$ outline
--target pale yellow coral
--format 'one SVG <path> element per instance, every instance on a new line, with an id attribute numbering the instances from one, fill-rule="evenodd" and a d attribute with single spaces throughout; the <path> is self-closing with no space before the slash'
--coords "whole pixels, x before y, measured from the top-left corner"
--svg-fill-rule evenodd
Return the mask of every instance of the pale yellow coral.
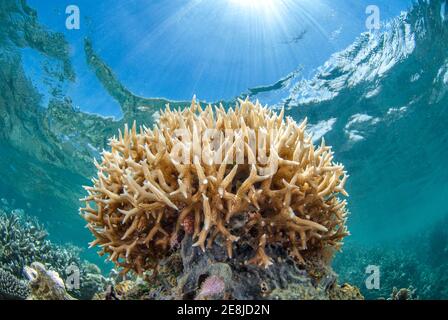
<path id="1" fill-rule="evenodd" d="M 306 120 L 299 125 L 289 117 L 285 119 L 283 110 L 279 115 L 267 107 L 240 100 L 235 109 L 209 106 L 203 108 L 194 100 L 188 109 L 173 111 L 168 106 L 153 129 L 142 127 L 137 131 L 136 125 L 110 140 L 111 151 L 103 151 L 101 163 L 95 162 L 99 176 L 93 180 L 93 187 L 85 187 L 89 195 L 83 200 L 87 204 L 81 211 L 96 239 L 91 244 L 102 246 L 102 253 L 110 253 L 110 259 L 126 271 L 133 270 L 139 273 L 155 267 L 160 259 L 169 254 L 170 246 L 185 226 L 189 226 L 188 234 L 192 233 L 196 245 L 205 251 L 219 236 L 225 243 L 230 258 L 234 245 L 242 235 L 251 236 L 254 255 L 250 262 L 267 268 L 274 261 L 264 252 L 267 244 L 281 244 L 289 249 L 290 255 L 303 262 L 303 252 L 328 247 L 338 248 L 346 234 L 346 201 L 339 200 L 338 193 L 347 196 L 344 186 L 347 178 L 343 165 L 333 163 L 333 153 L 323 140 L 318 148 L 313 145 L 311 137 L 305 132 Z M 236 216 L 244 220 L 243 233 L 233 234 Z M 208 129 L 214 129 L 213 134 L 207 134 Z"/>

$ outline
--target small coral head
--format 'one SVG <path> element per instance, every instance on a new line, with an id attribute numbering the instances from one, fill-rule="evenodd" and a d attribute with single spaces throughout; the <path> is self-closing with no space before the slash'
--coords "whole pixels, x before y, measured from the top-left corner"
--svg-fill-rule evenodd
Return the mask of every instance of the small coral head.
<path id="1" fill-rule="evenodd" d="M 207 277 L 207 278 L 202 284 L 199 293 L 196 298 L 196 300 L 205 300 L 214 298 L 216 296 L 223 294 L 225 290 L 225 284 L 223 280 L 219 277 L 215 275 L 214 275 Z"/>
<path id="2" fill-rule="evenodd" d="M 182 110 L 171 110 L 169 106 L 161 114 L 159 123 L 151 129 L 134 125 L 110 140 L 110 151 L 103 151 L 101 163 L 94 161 L 99 173 L 92 186 L 86 187 L 88 194 L 81 212 L 95 238 L 91 246 L 99 245 L 109 258 L 126 271 L 133 270 L 140 273 L 157 265 L 158 261 L 169 254 L 172 241 L 181 232 L 194 238 L 194 245 L 204 250 L 215 243 L 224 244 L 230 257 L 236 241 L 247 241 L 253 246 L 254 258 L 248 261 L 267 268 L 273 261 L 265 252 L 266 245 L 279 244 L 289 249 L 290 255 L 303 262 L 302 252 L 329 247 L 338 248 L 346 234 L 346 201 L 339 199 L 338 195 L 347 196 L 344 186 L 347 178 L 343 165 L 333 163 L 333 153 L 323 140 L 319 146 L 313 146 L 311 137 L 305 132 L 306 121 L 299 124 L 289 117 L 285 119 L 283 110 L 278 114 L 267 107 L 241 100 L 234 108 L 225 109 L 222 105 L 201 107 L 194 99 L 190 107 Z M 243 226 L 237 226 L 236 220 L 245 222 Z"/>

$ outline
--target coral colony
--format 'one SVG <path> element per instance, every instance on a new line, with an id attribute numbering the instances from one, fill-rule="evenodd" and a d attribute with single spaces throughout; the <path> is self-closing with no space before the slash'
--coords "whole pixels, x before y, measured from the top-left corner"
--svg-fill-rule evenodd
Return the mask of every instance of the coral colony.
<path id="1" fill-rule="evenodd" d="M 95 162 L 99 175 L 92 180 L 93 186 L 84 187 L 89 192 L 81 212 L 95 238 L 91 245 L 102 247 L 101 254 L 109 254 L 109 258 L 126 273 L 132 270 L 139 274 L 155 268 L 160 260 L 168 256 L 172 247 L 177 244 L 181 236 L 188 235 L 194 239 L 194 245 L 205 251 L 216 243 L 221 243 L 226 249 L 228 257 L 232 258 L 233 247 L 245 240 L 252 248 L 252 257 L 246 262 L 267 268 L 274 263 L 276 257 L 268 256 L 264 248 L 270 244 L 281 245 L 299 263 L 306 262 L 306 252 L 318 252 L 325 249 L 339 249 L 343 239 L 348 233 L 346 227 L 346 202 L 338 197 L 347 195 L 344 186 L 348 177 L 342 165 L 333 162 L 333 153 L 323 140 L 319 146 L 313 146 L 311 137 L 305 132 L 306 120 L 299 124 L 292 119 L 259 104 L 240 100 L 234 109 L 208 106 L 204 108 L 193 99 L 190 108 L 173 111 L 168 105 L 161 115 L 159 123 L 151 129 L 144 126 L 137 128 L 135 122 L 131 130 L 127 127 L 109 142 L 111 150 L 103 152 L 101 162 Z"/>

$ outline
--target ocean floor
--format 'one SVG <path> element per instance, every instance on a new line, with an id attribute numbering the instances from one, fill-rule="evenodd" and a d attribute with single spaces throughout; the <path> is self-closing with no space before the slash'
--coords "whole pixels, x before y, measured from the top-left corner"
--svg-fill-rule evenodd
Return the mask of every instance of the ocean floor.
<path id="1" fill-rule="evenodd" d="M 447 218 L 414 239 L 388 247 L 360 247 L 347 245 L 330 264 L 323 263 L 319 257 L 302 269 L 290 261 L 266 270 L 255 267 L 237 267 L 238 263 L 227 263 L 221 248 L 217 247 L 205 255 L 191 247 L 191 239 L 185 238 L 179 249 L 161 264 L 157 274 L 150 272 L 138 277 L 132 274 L 122 277 L 115 268 L 106 274 L 96 265 L 80 257 L 82 250 L 76 246 L 54 244 L 48 238 L 48 233 L 34 217 L 27 216 L 23 210 L 6 211 L 2 209 L 0 213 L 0 299 L 7 299 L 136 299 L 228 299 L 232 297 L 242 299 L 377 299 L 448 299 L 448 278 L 445 271 L 448 265 L 439 263 L 441 256 L 447 257 L 448 232 L 443 226 Z M 375 263 L 380 269 L 380 289 L 367 290 L 365 282 L 367 278 L 366 267 Z M 240 252 L 244 259 L 244 247 Z M 273 251 L 282 249 L 271 247 Z"/>

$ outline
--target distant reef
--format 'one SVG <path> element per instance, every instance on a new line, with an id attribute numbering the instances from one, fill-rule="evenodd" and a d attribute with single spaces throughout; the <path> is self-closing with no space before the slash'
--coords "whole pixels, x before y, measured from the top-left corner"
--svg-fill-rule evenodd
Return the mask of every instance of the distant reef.
<path id="1" fill-rule="evenodd" d="M 0 297 L 16 299 L 26 298 L 27 286 L 23 271 L 28 266 L 35 262 L 40 263 L 61 276 L 62 278 L 67 279 L 73 272 L 74 268 L 79 271 L 79 288 L 74 288 L 70 292 L 73 296 L 82 299 L 91 299 L 95 293 L 104 289 L 107 284 L 106 278 L 102 276 L 101 272 L 98 267 L 80 258 L 81 249 L 75 246 L 54 244 L 48 238 L 48 233 L 43 226 L 33 217 L 27 216 L 23 211 L 17 210 L 8 213 L 0 209 Z"/>

